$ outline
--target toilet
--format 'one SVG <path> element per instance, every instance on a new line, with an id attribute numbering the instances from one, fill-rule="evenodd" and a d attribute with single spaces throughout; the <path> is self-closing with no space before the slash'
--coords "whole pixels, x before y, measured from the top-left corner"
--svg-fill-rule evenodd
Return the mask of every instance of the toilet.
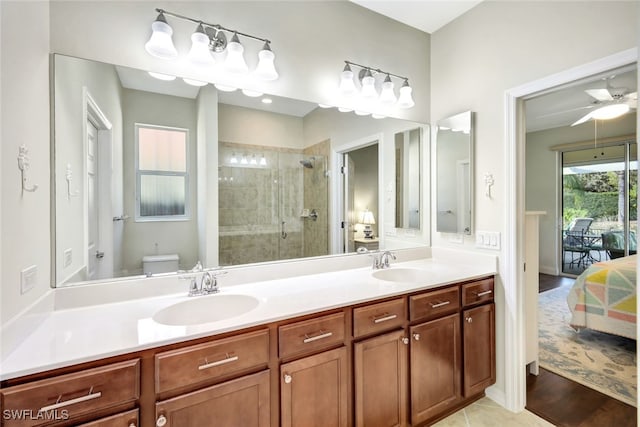
<path id="1" fill-rule="evenodd" d="M 143 268 L 143 274 L 147 275 L 152 274 L 164 273 L 177 271 L 179 268 L 179 258 L 178 254 L 167 254 L 165 255 L 150 255 L 144 256 L 142 260 Z"/>

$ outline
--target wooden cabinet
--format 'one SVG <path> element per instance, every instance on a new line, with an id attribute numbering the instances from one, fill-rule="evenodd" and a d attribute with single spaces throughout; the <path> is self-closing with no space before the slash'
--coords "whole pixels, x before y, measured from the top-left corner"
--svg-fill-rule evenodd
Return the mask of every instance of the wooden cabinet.
<path id="1" fill-rule="evenodd" d="M 249 375 L 156 403 L 156 427 L 193 427 L 206 426 L 227 427 L 269 427 L 270 421 L 269 370 Z"/>
<path id="2" fill-rule="evenodd" d="M 460 318 L 457 312 L 448 316 L 410 327 L 410 350 L 411 420 L 412 424 L 417 424 L 432 418 L 459 402 L 461 394 L 461 377 Z"/>
<path id="3" fill-rule="evenodd" d="M 312 426 L 335 427 L 344 427 L 348 425 L 348 377 L 349 372 L 346 347 L 338 348 L 280 365 L 281 411 L 281 427 L 299 426 L 303 427 Z"/>
<path id="4" fill-rule="evenodd" d="M 496 378 L 495 365 L 495 307 L 494 302 L 463 311 L 463 344 L 464 362 L 463 366 L 464 378 L 464 396 L 469 397 L 481 392 L 487 387 L 495 383 Z"/>
<path id="5" fill-rule="evenodd" d="M 401 327 L 406 322 L 406 298 L 402 297 L 387 301 L 372 304 L 362 307 L 354 308 L 353 313 L 353 334 L 354 338 L 359 338 L 368 335 L 375 334 Z"/>
<path id="6" fill-rule="evenodd" d="M 408 340 L 403 329 L 360 341 L 354 345 L 355 418 L 355 426 L 387 427 L 407 425 L 407 407 L 408 383 L 407 356 Z"/>
<path id="7" fill-rule="evenodd" d="M 79 427 L 139 427 L 139 413 L 138 408 L 134 410 L 128 411 L 118 414 L 80 425 Z"/>
<path id="8" fill-rule="evenodd" d="M 279 327 L 279 354 L 281 358 L 297 355 L 306 354 L 341 344 L 344 340 L 345 332 L 345 316 L 343 312 L 321 316 L 307 320 L 293 323 Z"/>

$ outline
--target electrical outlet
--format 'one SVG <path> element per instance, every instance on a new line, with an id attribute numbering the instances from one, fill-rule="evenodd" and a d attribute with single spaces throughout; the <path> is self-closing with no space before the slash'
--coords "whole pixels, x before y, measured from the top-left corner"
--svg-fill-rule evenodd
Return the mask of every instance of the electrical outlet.
<path id="1" fill-rule="evenodd" d="M 37 281 L 37 266 L 33 265 L 21 271 L 20 292 L 24 294 L 32 289 L 35 285 Z"/>
<path id="2" fill-rule="evenodd" d="M 69 248 L 65 250 L 63 254 L 63 267 L 66 268 L 70 266 L 71 266 L 73 259 L 72 252 L 72 248 Z"/>
<path id="3" fill-rule="evenodd" d="M 501 244 L 500 232 L 478 231 L 476 233 L 476 247 L 481 248 L 496 250 L 500 250 Z"/>

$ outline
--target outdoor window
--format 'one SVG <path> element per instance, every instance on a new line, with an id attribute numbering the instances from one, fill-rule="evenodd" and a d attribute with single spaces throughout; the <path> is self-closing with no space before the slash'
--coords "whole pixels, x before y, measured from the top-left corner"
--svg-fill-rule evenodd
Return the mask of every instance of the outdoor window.
<path id="1" fill-rule="evenodd" d="M 139 124 L 135 124 L 136 140 L 136 177 L 137 183 L 136 220 L 143 221 L 159 221 L 184 220 L 189 218 L 188 193 L 188 129 L 183 129 Z"/>

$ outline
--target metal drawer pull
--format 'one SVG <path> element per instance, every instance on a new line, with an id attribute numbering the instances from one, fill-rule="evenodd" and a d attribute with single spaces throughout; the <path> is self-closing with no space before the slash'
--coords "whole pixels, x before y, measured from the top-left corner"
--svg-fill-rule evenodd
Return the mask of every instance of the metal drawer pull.
<path id="1" fill-rule="evenodd" d="M 492 292 L 492 290 L 486 290 L 488 291 L 484 291 L 482 292 L 476 293 L 477 297 L 479 297 L 491 294 Z"/>
<path id="2" fill-rule="evenodd" d="M 450 301 L 447 300 L 447 301 L 435 303 L 435 304 L 430 302 L 431 308 L 438 308 L 450 304 Z"/>
<path id="3" fill-rule="evenodd" d="M 397 316 L 398 315 L 394 314 L 389 315 L 388 313 L 384 313 L 383 316 L 384 317 L 374 318 L 373 322 L 377 324 L 377 323 L 381 323 L 387 321 L 397 318 Z"/>
<path id="4" fill-rule="evenodd" d="M 304 338 L 303 343 L 308 343 L 322 339 L 327 338 L 332 336 L 334 334 L 331 332 L 324 332 L 321 330 L 319 335 L 309 337 L 306 333 L 305 336 L 305 340 Z"/>
<path id="5" fill-rule="evenodd" d="M 204 365 L 200 365 L 198 368 L 199 370 L 203 370 L 214 367 L 233 362 L 239 360 L 239 356 L 231 356 L 231 358 L 227 352 L 226 357 L 226 358 L 221 360 L 209 363 L 206 363 Z M 206 362 L 206 358 L 205 361 Z"/>
<path id="6" fill-rule="evenodd" d="M 38 412 L 45 412 L 54 410 L 75 404 L 95 399 L 100 398 L 102 394 L 99 392 L 93 393 L 93 387 L 91 387 L 87 395 L 65 401 L 61 402 L 62 395 L 60 395 L 56 401 L 56 403 L 48 406 L 42 407 Z"/>

